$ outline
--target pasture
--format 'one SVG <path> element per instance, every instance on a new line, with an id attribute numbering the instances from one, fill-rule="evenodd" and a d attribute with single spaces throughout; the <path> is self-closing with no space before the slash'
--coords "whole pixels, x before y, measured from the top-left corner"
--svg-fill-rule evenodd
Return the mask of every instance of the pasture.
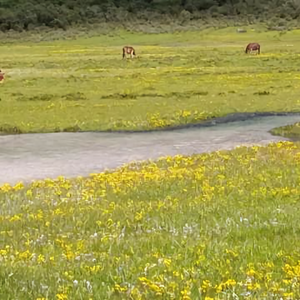
<path id="1" fill-rule="evenodd" d="M 202 155 L 166 157 L 153 161 L 129 164 L 115 170 L 72 179 L 64 178 L 37 180 L 25 187 L 22 182 L 12 186 L 6 184 L 0 187 L 0 299 L 15 300 L 83 300 L 127 299 L 136 300 L 169 299 L 193 300 L 232 299 L 300 299 L 300 238 L 299 190 L 300 180 L 300 144 L 280 142 L 263 147 L 239 147 L 232 151 L 219 151 Z M 0 132 L 7 133 L 101 130 L 141 130 L 162 128 L 195 122 L 236 112 L 300 112 L 299 88 L 300 84 L 300 31 L 293 31 L 285 33 L 269 32 L 254 27 L 246 33 L 237 34 L 234 28 L 155 35 L 120 33 L 114 35 L 39 43 L 19 41 L 9 44 L 1 43 L 1 68 L 7 75 L 5 83 L 0 85 Z M 125 44 L 135 46 L 139 59 L 122 60 L 122 48 Z M 244 51 L 248 42 L 260 42 L 262 55 L 246 55 Z"/>
<path id="2" fill-rule="evenodd" d="M 183 32 L 175 34 L 132 34 L 125 32 L 117 32 L 113 35 L 38 43 L 19 41 L 0 45 L 1 57 L 1 69 L 7 73 L 5 84 L 0 85 L 0 131 L 5 133 L 104 130 L 141 130 L 175 126 L 181 124 L 200 122 L 206 119 L 237 112 L 272 111 L 300 111 L 299 89 L 300 85 L 300 31 L 282 32 L 268 32 L 258 28 L 249 28 L 247 33 L 237 34 L 235 28 L 197 32 Z M 125 44 L 135 46 L 139 58 L 134 60 L 122 60 L 122 48 Z M 261 56 L 249 55 L 244 54 L 246 45 L 254 40 L 261 44 Z"/>
<path id="3" fill-rule="evenodd" d="M 128 165 L 114 171 L 92 175 L 88 178 L 67 179 L 62 177 L 37 181 L 26 187 L 21 184 L 12 187 L 6 184 L 0 188 L 1 223 L 0 272 L 0 298 L 9 300 L 46 299 L 66 300 L 93 299 L 185 299 L 299 299 L 300 223 L 299 205 L 300 151 L 299 145 L 287 141 L 263 147 L 241 147 L 231 151 L 222 151 L 189 157 L 178 156 L 161 158 L 157 161 Z"/>

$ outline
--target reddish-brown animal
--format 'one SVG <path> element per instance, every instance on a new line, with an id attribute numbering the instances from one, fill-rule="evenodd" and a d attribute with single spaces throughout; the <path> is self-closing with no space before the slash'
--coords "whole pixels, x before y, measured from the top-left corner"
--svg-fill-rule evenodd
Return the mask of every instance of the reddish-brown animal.
<path id="1" fill-rule="evenodd" d="M 257 43 L 249 43 L 246 48 L 245 53 L 247 54 L 249 52 L 251 53 L 253 51 L 257 51 L 257 54 L 260 54 L 260 45 Z"/>
<path id="2" fill-rule="evenodd" d="M 3 73 L 0 69 L 0 83 L 1 85 L 4 81 L 4 77 L 5 73 Z"/>
<path id="3" fill-rule="evenodd" d="M 133 47 L 129 46 L 125 46 L 124 48 L 123 46 L 123 59 L 125 59 L 127 54 L 129 54 L 131 58 L 135 57 L 136 55 L 135 49 Z"/>

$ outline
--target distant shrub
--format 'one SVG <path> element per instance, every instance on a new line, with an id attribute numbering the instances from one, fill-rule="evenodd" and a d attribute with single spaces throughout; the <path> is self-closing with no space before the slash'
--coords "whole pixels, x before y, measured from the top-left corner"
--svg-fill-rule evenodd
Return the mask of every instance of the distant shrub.
<path id="1" fill-rule="evenodd" d="M 20 101 L 51 101 L 53 99 L 54 95 L 50 94 L 41 94 L 43 95 L 38 95 L 30 97 L 24 96 L 25 95 L 21 95 L 15 100 Z"/>
<path id="2" fill-rule="evenodd" d="M 76 93 L 70 93 L 63 96 L 62 97 L 63 99 L 71 101 L 75 101 L 86 100 L 87 98 L 84 93 L 78 92 Z"/>
<path id="3" fill-rule="evenodd" d="M 259 96 L 266 95 L 270 95 L 270 92 L 268 91 L 258 91 L 260 92 L 255 92 L 254 95 L 261 95 Z"/>
<path id="4" fill-rule="evenodd" d="M 21 129 L 16 126 L 12 126 L 7 124 L 2 124 L 4 125 L 0 126 L 0 133 L 11 134 L 18 134 L 22 133 Z"/>

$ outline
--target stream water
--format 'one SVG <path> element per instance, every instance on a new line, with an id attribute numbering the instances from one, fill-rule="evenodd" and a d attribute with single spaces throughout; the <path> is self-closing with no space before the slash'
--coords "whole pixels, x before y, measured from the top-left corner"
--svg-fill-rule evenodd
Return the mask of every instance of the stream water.
<path id="1" fill-rule="evenodd" d="M 265 144 L 286 139 L 281 137 L 273 136 L 268 132 L 270 129 L 300 121 L 300 115 L 287 116 L 258 117 L 245 121 L 239 121 L 207 127 L 192 128 L 169 131 L 134 133 L 66 133 L 32 134 L 0 136 L 0 184 L 7 182 L 13 184 L 19 181 L 27 182 L 36 179 L 52 178 L 62 175 L 68 177 L 74 177 L 80 175 L 85 176 L 95 172 L 100 172 L 107 168 L 114 168 L 130 162 L 157 158 L 168 155 L 201 153 L 224 149 L 231 149 L 239 145 Z"/>

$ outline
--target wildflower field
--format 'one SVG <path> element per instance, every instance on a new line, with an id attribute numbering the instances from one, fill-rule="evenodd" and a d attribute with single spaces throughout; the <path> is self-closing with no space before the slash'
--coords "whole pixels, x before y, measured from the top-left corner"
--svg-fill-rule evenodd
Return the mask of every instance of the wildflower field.
<path id="1" fill-rule="evenodd" d="M 25 188 L 21 183 L 13 187 L 6 184 L 0 189 L 0 246 L 0 299 L 15 300 L 40 299 L 185 299 L 300 299 L 300 216 L 299 212 L 300 180 L 300 145 L 289 142 L 280 142 L 264 147 L 240 147 L 232 151 L 224 151 L 187 157 L 179 156 L 162 158 L 157 161 L 138 164 L 130 164 L 114 171 L 92 175 L 88 178 L 66 179 L 62 177 L 52 180 L 35 181 Z"/>
<path id="2" fill-rule="evenodd" d="M 13 186 L 6 184 L 0 188 L 0 300 L 85 300 L 128 299 L 136 300 L 169 299 L 193 300 L 234 299 L 300 299 L 300 205 L 300 143 L 280 142 L 264 147 L 240 147 L 231 151 L 220 151 L 188 157 L 181 156 L 167 157 L 142 163 L 135 163 L 88 177 L 47 179 L 33 182 L 25 187 L 21 182 Z M 6 81 L 0 85 L 0 133 L 13 133 L 98 130 L 135 130 L 156 129 L 197 122 L 235 112 L 300 112 L 300 60 L 300 31 L 282 32 L 269 32 L 260 27 L 251 27 L 247 33 L 237 34 L 234 28 L 170 34 L 131 34 L 122 32 L 95 37 L 47 42 L 3 41 L 0 45 L 2 62 L 0 67 L 6 74 Z M 135 46 L 139 58 L 132 60 L 121 60 L 121 50 L 124 45 Z M 259 42 L 262 47 L 262 55 L 245 55 L 244 50 L 247 42 Z M 276 129 L 273 133 L 285 135 L 298 125 Z"/>
<path id="3" fill-rule="evenodd" d="M 299 86 L 300 52 L 299 31 L 281 32 L 267 31 L 262 27 L 247 27 L 247 33 L 237 34 L 235 28 L 197 32 L 180 32 L 173 34 L 132 34 L 125 32 L 118 32 L 108 35 L 80 38 L 76 40 L 41 41 L 14 41 L 2 39 L 0 44 L 1 58 L 1 68 L 6 74 L 6 82 L 0 86 L 0 131 L 6 133 L 99 130 L 137 130 L 154 129 L 199 122 L 203 120 L 236 112 L 275 111 L 300 111 Z M 131 45 L 136 48 L 138 59 L 121 61 L 123 45 Z M 247 55 L 243 52 L 247 44 L 254 41 L 260 43 L 262 52 L 261 56 Z"/>

